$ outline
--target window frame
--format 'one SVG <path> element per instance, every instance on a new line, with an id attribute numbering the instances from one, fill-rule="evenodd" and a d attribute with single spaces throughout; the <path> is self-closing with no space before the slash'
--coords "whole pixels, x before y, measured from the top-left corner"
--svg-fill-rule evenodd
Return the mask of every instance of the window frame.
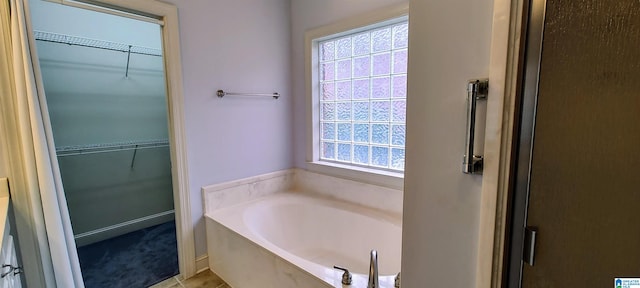
<path id="1" fill-rule="evenodd" d="M 319 42 L 376 28 L 408 21 L 408 4 L 403 3 L 337 22 L 333 24 L 310 30 L 305 33 L 305 84 L 307 108 L 306 115 L 307 138 L 306 145 L 306 151 L 307 169 L 315 172 L 347 178 L 354 180 L 396 189 L 403 189 L 404 175 L 403 171 L 371 167 L 339 162 L 320 160 L 320 133 L 319 66 Z"/>

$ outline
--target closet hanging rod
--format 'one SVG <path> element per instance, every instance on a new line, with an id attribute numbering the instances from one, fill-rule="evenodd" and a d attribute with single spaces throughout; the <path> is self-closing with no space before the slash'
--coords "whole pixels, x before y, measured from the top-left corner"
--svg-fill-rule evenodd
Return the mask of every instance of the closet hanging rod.
<path id="1" fill-rule="evenodd" d="M 71 153 L 58 154 L 57 156 L 59 157 L 72 156 L 84 155 L 95 154 L 112 152 L 116 152 L 134 150 L 138 150 L 149 149 L 154 148 L 169 147 L 169 145 L 160 145 L 162 146 L 144 147 L 131 147 L 119 149 L 104 150 L 96 151 L 82 151 Z"/>
<path id="2" fill-rule="evenodd" d="M 275 98 L 273 99 L 278 99 L 280 96 L 280 94 L 276 92 L 272 93 L 246 93 L 230 92 L 226 92 L 223 90 L 218 90 L 217 92 L 217 96 L 221 98 L 227 95 L 232 95 L 251 96 L 267 96 Z"/>
<path id="3" fill-rule="evenodd" d="M 132 150 L 149 149 L 154 148 L 169 147 L 169 143 L 168 140 L 158 140 L 154 141 L 128 142 L 121 143 L 99 144 L 61 147 L 56 149 L 56 153 L 58 157 L 103 153 L 125 151 Z"/>
<path id="4" fill-rule="evenodd" d="M 105 50 L 151 56 L 162 56 L 162 51 L 158 49 L 140 46 L 137 46 L 88 38 L 67 35 L 50 32 L 40 31 L 34 30 L 34 38 L 39 41 L 70 45 L 84 47 L 101 49 Z"/>

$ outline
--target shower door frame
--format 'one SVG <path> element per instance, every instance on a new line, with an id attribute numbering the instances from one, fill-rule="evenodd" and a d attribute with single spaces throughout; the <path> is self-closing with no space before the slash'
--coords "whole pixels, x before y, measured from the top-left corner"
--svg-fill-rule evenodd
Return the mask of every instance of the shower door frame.
<path id="1" fill-rule="evenodd" d="M 507 227 L 511 221 L 510 209 L 511 189 L 514 179 L 515 155 L 517 134 L 515 130 L 519 121 L 523 66 L 525 47 L 526 24 L 530 0 L 494 0 L 489 78 L 491 82 L 488 99 L 485 137 L 485 164 L 480 209 L 478 248 L 475 288 L 501 288 L 506 286 L 504 272 L 508 270 L 507 265 L 509 238 L 509 231 Z"/>
<path id="2" fill-rule="evenodd" d="M 177 6 L 155 0 L 45 0 L 66 5 L 129 18 L 156 23 L 161 26 L 161 30 L 163 57 L 163 64 L 165 72 L 165 82 L 167 94 L 168 122 L 173 190 L 179 270 L 181 276 L 186 279 L 195 275 L 197 271 L 195 255 L 195 246 L 193 226 L 191 220 L 191 209 L 189 188 L 186 143 L 182 73 Z"/>

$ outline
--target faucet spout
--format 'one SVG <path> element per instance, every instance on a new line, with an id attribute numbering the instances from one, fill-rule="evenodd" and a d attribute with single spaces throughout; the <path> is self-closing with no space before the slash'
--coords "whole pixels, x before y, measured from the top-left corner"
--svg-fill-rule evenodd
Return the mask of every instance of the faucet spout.
<path id="1" fill-rule="evenodd" d="M 370 257 L 370 266 L 369 271 L 368 284 L 367 288 L 379 288 L 378 270 L 377 251 L 375 250 L 371 250 Z"/>

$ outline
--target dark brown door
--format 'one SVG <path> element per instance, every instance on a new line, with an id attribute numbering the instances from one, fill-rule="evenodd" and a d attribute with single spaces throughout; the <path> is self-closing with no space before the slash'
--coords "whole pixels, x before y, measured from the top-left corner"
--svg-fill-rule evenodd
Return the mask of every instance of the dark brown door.
<path id="1" fill-rule="evenodd" d="M 532 9 L 543 9 L 544 25 L 538 75 L 537 95 L 530 165 L 529 199 L 526 225 L 538 227 L 534 267 L 524 263 L 522 270 L 522 287 L 612 287 L 615 277 L 640 277 L 640 0 L 603 1 L 599 0 L 533 0 Z"/>

